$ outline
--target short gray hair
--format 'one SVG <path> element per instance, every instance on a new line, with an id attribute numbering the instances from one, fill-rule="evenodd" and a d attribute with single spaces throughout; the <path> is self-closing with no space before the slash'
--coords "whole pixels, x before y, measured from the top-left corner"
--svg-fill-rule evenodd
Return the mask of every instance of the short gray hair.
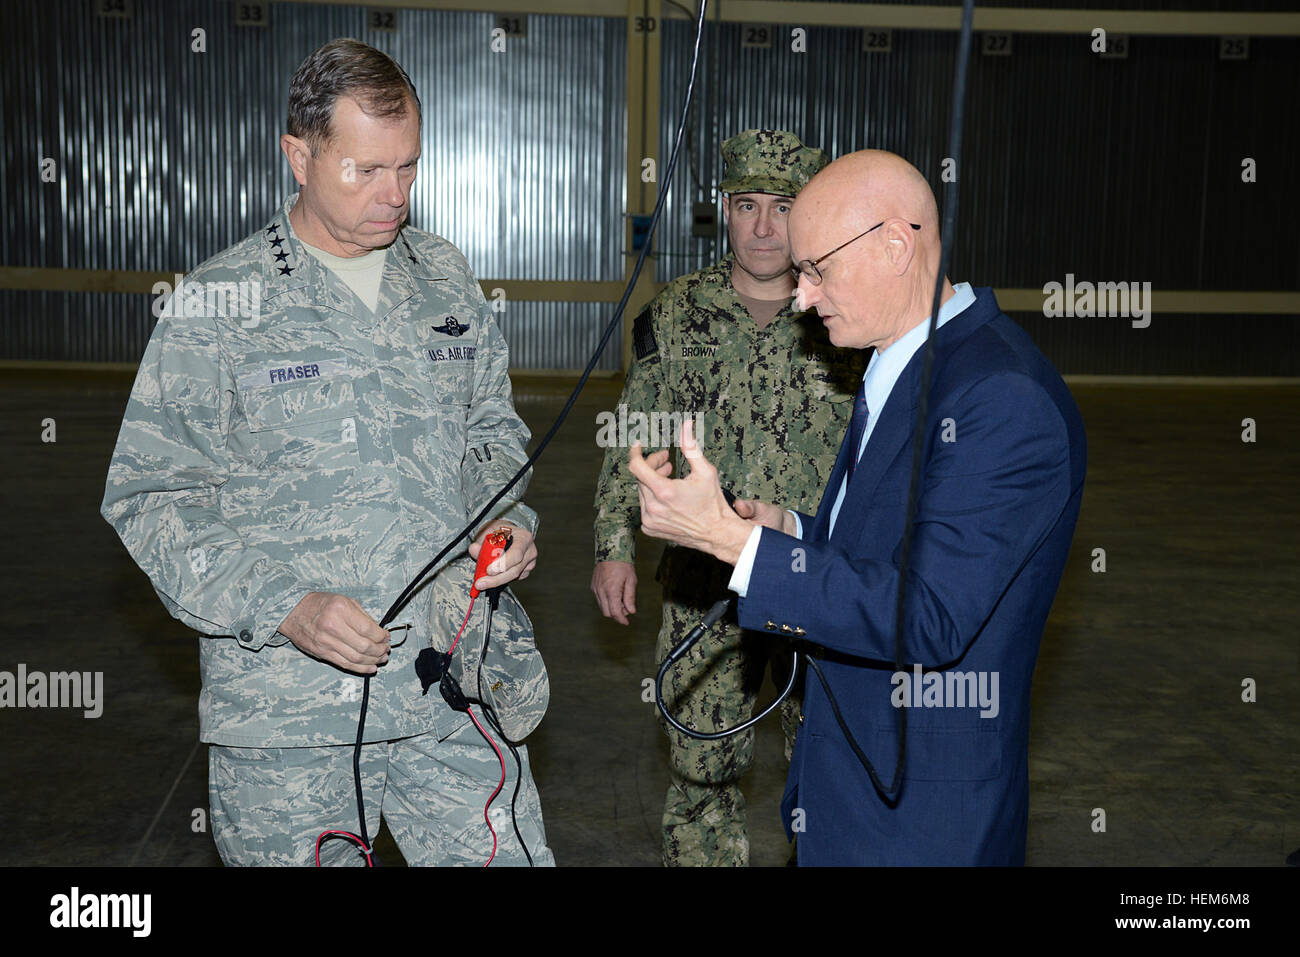
<path id="1" fill-rule="evenodd" d="M 378 118 L 400 117 L 408 112 L 408 97 L 414 101 L 417 120 L 422 122 L 421 104 L 414 86 L 404 69 L 385 53 L 355 39 L 342 38 L 329 42 L 307 57 L 294 73 L 290 83 L 287 132 L 308 142 L 313 155 L 333 139 L 332 120 L 338 98 L 345 95 L 355 97 L 366 114 Z"/>

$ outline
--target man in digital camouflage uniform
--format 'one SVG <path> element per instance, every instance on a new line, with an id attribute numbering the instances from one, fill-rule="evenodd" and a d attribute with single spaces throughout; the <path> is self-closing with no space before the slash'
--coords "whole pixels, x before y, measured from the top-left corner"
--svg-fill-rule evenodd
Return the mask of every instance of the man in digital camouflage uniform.
<path id="1" fill-rule="evenodd" d="M 750 130 L 723 143 L 725 214 L 731 252 L 717 264 L 671 282 L 634 322 L 634 361 L 621 398 L 629 423 L 642 421 L 632 413 L 691 416 L 702 451 L 718 466 L 723 485 L 746 501 L 767 495 L 789 507 L 816 506 L 851 413 L 852 401 L 863 367 L 861 354 L 832 347 L 817 314 L 792 311 L 793 280 L 785 221 L 795 194 L 828 161 L 821 150 L 807 147 L 789 132 Z M 748 865 L 749 850 L 744 799 L 737 782 L 753 761 L 753 730 L 715 742 L 696 740 L 668 728 L 671 782 L 662 821 L 665 865 Z M 683 724 L 708 732 L 748 719 L 769 660 L 777 686 L 783 688 L 790 669 L 790 647 L 768 636 L 738 629 L 733 611 L 672 668 L 665 683 L 666 703 Z M 627 447 L 608 447 L 596 494 L 596 566 L 592 586 L 603 613 L 624 625 L 635 608 L 634 536 L 639 526 L 637 483 L 627 472 Z M 668 546 L 657 576 L 664 588 L 662 626 L 656 646 L 660 662 L 719 598 L 726 597 L 730 568 L 699 552 Z M 781 707 L 787 761 L 793 748 L 799 712 L 797 696 Z M 625 442 L 641 441 L 648 449 L 675 444 L 679 436 L 637 437 L 630 428 Z M 680 475 L 684 459 L 676 450 L 673 475 Z"/>
<path id="2" fill-rule="evenodd" d="M 200 632 L 201 740 L 210 743 L 209 785 L 215 842 L 226 864 L 310 864 L 317 835 L 331 828 L 359 832 L 352 765 L 364 674 L 372 676 L 361 769 L 371 839 L 384 818 L 409 863 L 483 865 L 494 847 L 483 811 L 501 773 L 497 757 L 464 713 L 451 710 L 434 688 L 425 696 L 413 666 L 420 647 L 448 648 L 467 607 L 475 560 L 485 532 L 509 524 L 515 542 L 479 582 L 481 589 L 525 577 L 536 562 L 536 514 L 518 501 L 524 482 L 496 508 L 495 516 L 399 615 L 410 630 L 381 629 L 376 621 L 435 550 L 451 539 L 523 463 L 529 433 L 513 408 L 506 345 L 462 254 L 440 237 L 404 225 L 420 147 L 420 101 L 405 72 L 387 56 L 355 40 L 330 42 L 304 61 L 291 82 L 288 130 L 280 143 L 301 188 L 262 229 L 199 266 L 169 302 L 141 361 L 109 472 L 102 510 L 173 615 Z M 525 749 L 518 824 L 534 863 L 552 864 Z M 495 618 L 492 639 L 527 657 L 532 629 L 511 597 Z M 497 800 L 492 813 L 499 863 L 526 863 L 510 822 L 509 802 Z M 322 863 L 363 864 L 355 844 L 335 839 L 322 844 Z M 460 647 L 482 647 L 482 600 Z M 523 694 L 535 696 L 545 674 L 532 671 Z M 244 295 L 217 299 L 212 291 L 242 289 Z"/>

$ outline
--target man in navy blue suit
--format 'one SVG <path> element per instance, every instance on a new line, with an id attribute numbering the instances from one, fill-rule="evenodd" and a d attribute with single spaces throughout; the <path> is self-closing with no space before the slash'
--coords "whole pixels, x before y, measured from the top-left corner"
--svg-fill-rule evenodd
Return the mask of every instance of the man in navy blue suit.
<path id="1" fill-rule="evenodd" d="M 741 626 L 798 639 L 813 653 L 852 737 L 882 783 L 878 790 L 834 715 L 831 701 L 819 680 L 807 679 L 804 714 L 783 803 L 787 833 L 797 833 L 800 864 L 1024 864 L 1028 810 L 1027 752 L 1031 682 L 1041 635 L 1062 574 L 1079 510 L 1086 459 L 1082 419 L 1062 379 L 1025 333 L 1000 311 L 991 289 L 944 281 L 924 437 L 919 501 L 913 526 L 901 672 L 894 669 L 896 600 L 921 367 L 941 249 L 936 202 L 925 177 L 900 157 L 876 150 L 844 156 L 812 179 L 795 202 L 788 222 L 801 306 L 818 310 L 836 346 L 874 350 L 857 397 L 853 419 L 815 517 L 741 498 L 728 509 L 714 471 L 685 428 L 682 445 L 692 472 L 677 480 L 663 451 L 645 458 L 634 446 L 630 466 L 638 479 L 644 532 L 710 553 L 736 567 L 729 587 L 738 594 Z M 899 708 L 908 707 L 902 784 L 886 796 L 898 755 Z"/>

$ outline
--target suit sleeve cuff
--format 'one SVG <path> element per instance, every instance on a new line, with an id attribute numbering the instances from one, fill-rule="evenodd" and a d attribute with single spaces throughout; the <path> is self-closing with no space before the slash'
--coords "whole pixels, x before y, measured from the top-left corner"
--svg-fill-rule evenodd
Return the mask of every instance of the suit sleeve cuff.
<path id="1" fill-rule="evenodd" d="M 762 530 L 762 526 L 754 526 L 737 561 L 728 585 L 729 589 L 736 592 L 742 598 L 746 596 L 753 565 L 758 551 Z"/>

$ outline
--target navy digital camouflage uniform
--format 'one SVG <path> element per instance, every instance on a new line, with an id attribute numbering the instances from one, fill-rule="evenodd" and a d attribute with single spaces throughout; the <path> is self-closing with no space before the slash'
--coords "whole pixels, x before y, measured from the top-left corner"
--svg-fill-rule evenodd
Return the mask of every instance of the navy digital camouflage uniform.
<path id="1" fill-rule="evenodd" d="M 315 835 L 329 828 L 358 831 L 351 765 L 363 680 L 300 652 L 277 627 L 308 591 L 337 592 L 356 599 L 376 621 L 434 551 L 451 539 L 523 463 L 529 432 L 513 408 L 505 343 L 462 254 L 442 238 L 405 226 L 387 251 L 377 309 L 372 313 L 344 282 L 304 250 L 289 221 L 293 195 L 266 227 L 193 270 L 158 324 L 142 358 L 109 471 L 102 510 L 173 615 L 200 632 L 200 738 L 209 744 L 214 836 L 227 863 L 310 863 Z M 409 862 L 483 864 L 493 847 L 482 809 L 501 775 L 498 759 L 463 713 L 452 711 L 434 688 L 424 696 L 413 666 L 419 649 L 431 644 L 446 650 L 464 614 L 474 565 L 462 548 L 396 618 L 415 627 L 393 633 L 390 661 L 372 678 L 362 762 L 370 835 L 377 833 L 381 810 Z M 519 823 L 535 863 L 552 863 L 525 749 Z M 259 283 L 261 308 L 254 314 L 213 313 L 199 292 L 215 283 Z M 509 821 L 508 800 L 493 807 L 499 863 L 525 863 Z M 509 592 L 492 630 L 531 643 L 531 626 Z M 535 531 L 537 515 L 520 502 L 525 479 L 496 508 L 495 517 Z M 322 862 L 361 863 L 349 842 L 329 841 Z M 482 642 L 480 601 L 461 647 Z M 516 771 L 507 756 L 507 797 Z"/>
<path id="2" fill-rule="evenodd" d="M 719 263 L 671 282 L 634 322 L 634 360 L 620 402 L 631 412 L 698 414 L 696 435 L 704 455 L 717 467 L 721 483 L 738 496 L 814 512 L 847 425 L 864 366 L 862 353 L 833 347 L 816 313 L 796 314 L 788 303 L 763 330 L 754 323 L 731 283 L 732 255 Z M 753 761 L 753 730 L 715 742 L 690 738 L 664 725 L 670 741 L 670 783 L 663 820 L 665 865 L 747 865 L 749 850 L 744 799 L 737 782 Z M 790 664 L 790 646 L 767 635 L 738 629 L 733 611 L 668 672 L 665 701 L 681 723 L 708 732 L 748 719 L 769 660 L 777 686 L 783 688 Z M 719 187 L 730 192 L 772 192 L 792 196 L 825 162 L 824 154 L 804 148 L 791 134 L 749 130 L 723 144 L 730 176 Z M 663 618 L 656 649 L 657 663 L 694 627 L 717 599 L 727 596 L 731 567 L 703 553 L 668 545 L 656 578 L 663 586 Z M 635 535 L 640 519 L 637 484 L 627 471 L 627 447 L 608 447 L 596 494 L 596 561 L 635 561 Z M 800 708 L 797 695 L 781 706 L 787 761 L 793 748 Z M 673 475 L 684 475 L 685 458 L 673 444 Z"/>

